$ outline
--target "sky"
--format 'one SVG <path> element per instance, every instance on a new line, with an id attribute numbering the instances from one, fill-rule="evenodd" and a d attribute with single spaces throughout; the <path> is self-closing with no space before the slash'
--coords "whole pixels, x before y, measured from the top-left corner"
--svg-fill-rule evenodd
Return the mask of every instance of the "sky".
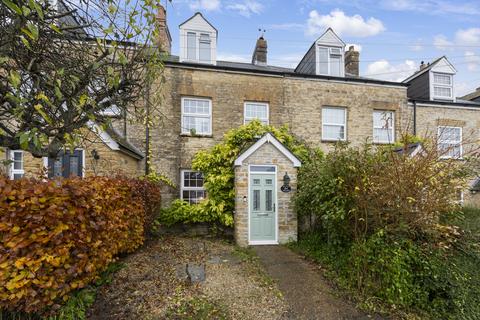
<path id="1" fill-rule="evenodd" d="M 461 96 L 480 87 L 480 0 L 425 0 L 421 1 L 407 0 L 340 0 L 336 1 L 323 0 L 173 0 L 167 4 L 167 18 L 172 38 L 172 54 L 179 54 L 179 38 L 178 25 L 199 11 L 218 29 L 217 60 L 250 62 L 256 39 L 265 29 L 265 37 L 268 43 L 268 64 L 278 66 L 295 67 L 311 45 L 329 26 L 349 45 L 355 45 L 360 52 L 360 75 L 385 80 L 400 81 L 406 78 L 417 69 L 421 61 L 428 62 L 445 55 L 458 71 L 454 79 L 456 95 Z"/>

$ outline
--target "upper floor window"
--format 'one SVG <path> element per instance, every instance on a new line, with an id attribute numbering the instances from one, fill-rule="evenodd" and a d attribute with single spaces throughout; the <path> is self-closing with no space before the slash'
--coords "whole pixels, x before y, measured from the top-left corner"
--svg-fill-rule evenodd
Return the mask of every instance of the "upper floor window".
<path id="1" fill-rule="evenodd" d="M 322 140 L 328 140 L 332 141 L 341 140 L 346 140 L 346 108 L 330 107 L 323 107 L 322 110 Z"/>
<path id="2" fill-rule="evenodd" d="M 344 65 L 342 61 L 343 61 L 342 55 L 343 55 L 341 48 L 333 47 L 323 47 L 319 46 L 318 49 L 319 55 L 318 62 L 318 66 L 319 74 L 324 75 L 339 76 L 343 76 Z"/>
<path id="3" fill-rule="evenodd" d="M 269 107 L 268 103 L 249 102 L 245 102 L 244 107 L 244 122 L 245 124 L 255 119 L 259 120 L 264 124 L 268 125 L 269 123 Z"/>
<path id="4" fill-rule="evenodd" d="M 188 202 L 192 204 L 198 203 L 206 197 L 206 192 L 204 188 L 204 177 L 202 172 L 195 171 L 189 170 L 181 170 L 181 199 Z"/>
<path id="5" fill-rule="evenodd" d="M 25 174 L 24 167 L 24 155 L 23 151 L 19 150 L 11 150 L 9 153 L 9 160 L 11 161 L 10 168 L 10 179 L 15 180 L 23 178 L 24 174 Z"/>
<path id="6" fill-rule="evenodd" d="M 394 143 L 394 111 L 389 111 L 373 110 L 373 143 Z"/>
<path id="7" fill-rule="evenodd" d="M 193 98 L 182 98 L 181 102 L 182 104 L 182 114 L 181 125 L 182 127 L 181 132 L 184 134 L 189 134 L 210 135 L 212 132 L 212 123 L 211 119 L 212 115 L 211 99 Z"/>
<path id="8" fill-rule="evenodd" d="M 462 157 L 462 128 L 460 127 L 439 126 L 437 133 L 437 140 L 439 153 L 441 158 L 457 158 L 457 159 Z"/>
<path id="9" fill-rule="evenodd" d="M 212 42 L 209 34 L 207 33 L 187 32 L 186 50 L 187 54 L 187 60 L 193 61 L 197 61 L 205 63 L 212 63 L 212 45 L 211 47 Z"/>
<path id="10" fill-rule="evenodd" d="M 452 75 L 449 74 L 433 72 L 433 96 L 434 98 L 445 99 L 452 99 L 453 97 L 453 79 Z"/>

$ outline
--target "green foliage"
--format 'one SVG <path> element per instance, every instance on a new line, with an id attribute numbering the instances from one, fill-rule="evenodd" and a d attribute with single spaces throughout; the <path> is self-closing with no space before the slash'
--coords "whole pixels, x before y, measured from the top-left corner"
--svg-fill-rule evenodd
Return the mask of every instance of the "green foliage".
<path id="1" fill-rule="evenodd" d="M 432 319 L 476 319 L 480 317 L 479 281 L 480 245 L 478 229 L 480 219 L 479 210 L 465 208 L 463 215 L 458 212 L 460 208 L 455 202 L 455 190 L 462 187 L 467 173 L 462 164 L 454 161 L 439 161 L 437 152 L 426 148 L 422 154 L 416 157 L 392 152 L 392 148 L 375 148 L 369 145 L 362 148 L 350 148 L 344 145 L 337 145 L 334 151 L 325 155 L 313 149 L 299 172 L 299 188 L 295 200 L 296 211 L 304 218 L 311 220 L 311 231 L 302 237 L 296 247 L 323 264 L 329 270 L 328 274 L 343 287 L 355 293 L 367 308 L 387 310 L 401 310 Z M 459 227 L 466 229 L 463 233 Z"/>
<path id="2" fill-rule="evenodd" d="M 176 200 L 171 207 L 162 211 L 159 221 L 170 225 L 179 222 L 216 222 L 229 227 L 233 226 L 234 199 L 235 195 L 234 186 L 234 161 L 240 153 L 250 146 L 260 137 L 269 132 L 301 159 L 305 159 L 308 152 L 304 145 L 292 136 L 286 126 L 278 128 L 268 125 L 263 125 L 260 121 L 256 120 L 232 130 L 225 134 L 223 141 L 209 150 L 201 151 L 195 155 L 192 165 L 193 169 L 204 173 L 204 186 L 207 192 L 207 198 L 199 204 L 193 205 Z"/>
<path id="3" fill-rule="evenodd" d="M 5 213 L 0 216 L 0 308 L 7 310 L 43 313 L 53 312 L 70 298 L 69 293 L 85 287 L 97 279 L 118 254 L 132 252 L 144 242 L 144 228 L 148 209 L 145 205 L 145 194 L 149 193 L 149 203 L 159 203 L 159 193 L 154 192 L 156 187 L 145 181 L 123 178 L 92 177 L 83 179 L 74 178 L 43 181 L 31 179 L 22 179 L 13 181 L 0 177 L 0 212 Z"/>

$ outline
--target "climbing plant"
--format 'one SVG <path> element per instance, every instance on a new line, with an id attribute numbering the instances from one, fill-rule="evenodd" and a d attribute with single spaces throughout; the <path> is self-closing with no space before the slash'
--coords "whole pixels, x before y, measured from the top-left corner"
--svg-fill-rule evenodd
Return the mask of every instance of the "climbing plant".
<path id="1" fill-rule="evenodd" d="M 256 120 L 247 124 L 231 130 L 225 134 L 223 141 L 210 149 L 198 152 L 193 159 L 192 168 L 204 173 L 204 186 L 207 192 L 207 198 L 200 203 L 192 205 L 180 200 L 174 201 L 171 207 L 162 210 L 159 221 L 168 225 L 180 222 L 188 223 L 195 222 L 217 222 L 225 226 L 233 226 L 234 199 L 235 195 L 234 186 L 234 162 L 237 157 L 263 135 L 268 132 L 272 134 L 298 157 L 303 160 L 307 154 L 307 147 L 292 135 L 286 125 L 279 128 L 263 124 Z"/>

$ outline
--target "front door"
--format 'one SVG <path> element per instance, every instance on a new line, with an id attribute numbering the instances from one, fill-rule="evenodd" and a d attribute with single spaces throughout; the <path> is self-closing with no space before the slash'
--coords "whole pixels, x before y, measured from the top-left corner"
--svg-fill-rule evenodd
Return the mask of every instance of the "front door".
<path id="1" fill-rule="evenodd" d="M 250 244 L 271 244 L 276 243 L 276 199 L 275 174 L 250 173 L 250 199 L 249 203 L 250 221 Z"/>

